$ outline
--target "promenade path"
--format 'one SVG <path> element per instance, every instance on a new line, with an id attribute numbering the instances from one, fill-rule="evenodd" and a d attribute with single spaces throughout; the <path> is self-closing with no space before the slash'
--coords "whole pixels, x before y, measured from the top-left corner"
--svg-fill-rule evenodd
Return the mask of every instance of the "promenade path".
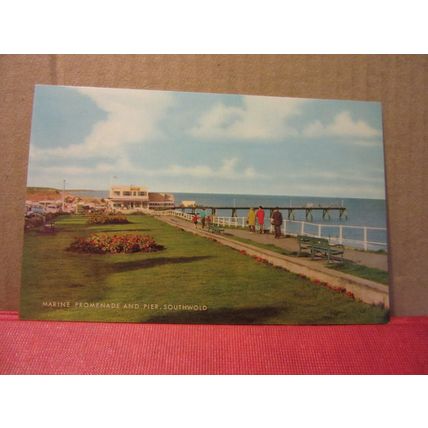
<path id="1" fill-rule="evenodd" d="M 282 237 L 276 240 L 272 234 L 263 234 L 255 233 L 242 229 L 231 229 L 226 229 L 225 236 L 233 237 L 234 236 L 250 240 L 264 244 L 271 244 L 292 252 L 296 252 L 299 250 L 297 239 L 293 237 Z M 388 271 L 388 259 L 386 254 L 360 251 L 345 248 L 344 258 L 358 264 L 373 268 L 376 268 L 384 271 Z M 174 222 L 185 226 L 195 228 L 192 224 L 183 219 L 174 217 Z M 322 260 L 319 260 L 318 263 L 326 263 Z"/>
<path id="2" fill-rule="evenodd" d="M 283 238 L 280 240 L 275 240 L 273 236 L 252 234 L 248 231 L 229 229 L 225 233 L 219 234 L 214 234 L 202 229 L 201 227 L 196 228 L 192 223 L 181 218 L 170 216 L 157 216 L 159 220 L 163 221 L 173 226 L 197 235 L 205 237 L 254 257 L 258 257 L 277 267 L 283 268 L 289 271 L 303 276 L 317 283 L 324 283 L 335 289 L 344 289 L 348 292 L 352 293 L 356 298 L 370 304 L 381 304 L 385 307 L 389 307 L 388 286 L 363 278 L 356 276 L 327 267 L 325 260 L 312 260 L 306 257 L 298 257 L 279 253 L 265 248 L 261 248 L 251 244 L 256 241 L 265 243 L 281 245 L 287 245 L 287 249 L 293 250 L 294 247 L 288 247 L 296 238 Z M 245 243 L 233 238 L 238 236 L 253 239 Z M 360 260 L 362 256 L 353 251 L 352 254 Z M 380 267 L 380 263 L 376 266 Z"/>
<path id="3" fill-rule="evenodd" d="M 227 229 L 228 234 L 242 238 L 249 239 L 259 243 L 268 244 L 272 244 L 289 251 L 297 252 L 299 248 L 297 239 L 293 237 L 281 237 L 280 239 L 276 239 L 270 234 L 265 234 L 253 233 L 245 230 L 235 229 Z M 387 271 L 388 269 L 388 264 L 387 255 L 378 253 L 358 251 L 347 248 L 345 248 L 344 258 L 358 264 Z"/>

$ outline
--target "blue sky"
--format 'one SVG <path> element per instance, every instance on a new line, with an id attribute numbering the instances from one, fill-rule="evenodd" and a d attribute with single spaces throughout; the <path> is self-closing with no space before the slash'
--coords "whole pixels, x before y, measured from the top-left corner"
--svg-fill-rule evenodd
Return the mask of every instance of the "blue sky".
<path id="1" fill-rule="evenodd" d="M 299 99 L 291 98 L 119 89 L 48 86 L 36 86 L 33 113 L 28 180 L 28 186 L 62 187 L 63 178 L 69 188 L 106 190 L 110 184 L 141 184 L 153 191 L 250 194 L 372 198 L 385 199 L 381 104 L 374 102 Z"/>

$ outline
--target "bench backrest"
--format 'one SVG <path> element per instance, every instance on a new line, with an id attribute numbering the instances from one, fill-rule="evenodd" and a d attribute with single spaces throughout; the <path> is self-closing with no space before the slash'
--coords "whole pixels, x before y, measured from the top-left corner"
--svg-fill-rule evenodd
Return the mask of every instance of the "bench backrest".
<path id="1" fill-rule="evenodd" d="M 298 235 L 297 237 L 299 242 L 308 244 L 313 245 L 329 247 L 329 241 L 325 238 L 314 237 L 303 235 Z"/>

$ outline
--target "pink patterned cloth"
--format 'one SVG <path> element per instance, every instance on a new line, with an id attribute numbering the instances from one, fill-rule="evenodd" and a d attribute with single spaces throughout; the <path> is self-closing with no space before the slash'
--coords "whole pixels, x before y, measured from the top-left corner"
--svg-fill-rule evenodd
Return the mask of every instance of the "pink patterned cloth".
<path id="1" fill-rule="evenodd" d="M 15 312 L 0 312 L 0 374 L 428 374 L 428 317 L 393 318 L 389 324 L 380 325 L 316 326 L 250 326 L 107 323 L 20 321 Z"/>

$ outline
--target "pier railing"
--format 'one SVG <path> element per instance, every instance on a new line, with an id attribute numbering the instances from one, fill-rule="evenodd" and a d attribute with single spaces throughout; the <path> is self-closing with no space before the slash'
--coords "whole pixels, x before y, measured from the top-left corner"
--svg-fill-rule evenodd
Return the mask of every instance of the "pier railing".
<path id="1" fill-rule="evenodd" d="M 282 229 L 283 234 L 293 236 L 302 235 L 326 238 L 332 243 L 342 244 L 351 247 L 366 250 L 376 250 L 380 249 L 387 250 L 386 228 L 363 226 L 358 226 L 338 224 L 327 224 L 314 223 L 303 221 L 290 220 L 286 219 L 283 224 Z M 211 221 L 216 225 L 226 227 L 247 228 L 247 217 L 222 217 L 214 216 Z M 188 221 L 192 221 L 192 214 L 176 210 L 158 211 L 155 215 L 167 215 L 182 218 Z M 269 225 L 270 232 L 273 232 L 273 226 Z"/>

